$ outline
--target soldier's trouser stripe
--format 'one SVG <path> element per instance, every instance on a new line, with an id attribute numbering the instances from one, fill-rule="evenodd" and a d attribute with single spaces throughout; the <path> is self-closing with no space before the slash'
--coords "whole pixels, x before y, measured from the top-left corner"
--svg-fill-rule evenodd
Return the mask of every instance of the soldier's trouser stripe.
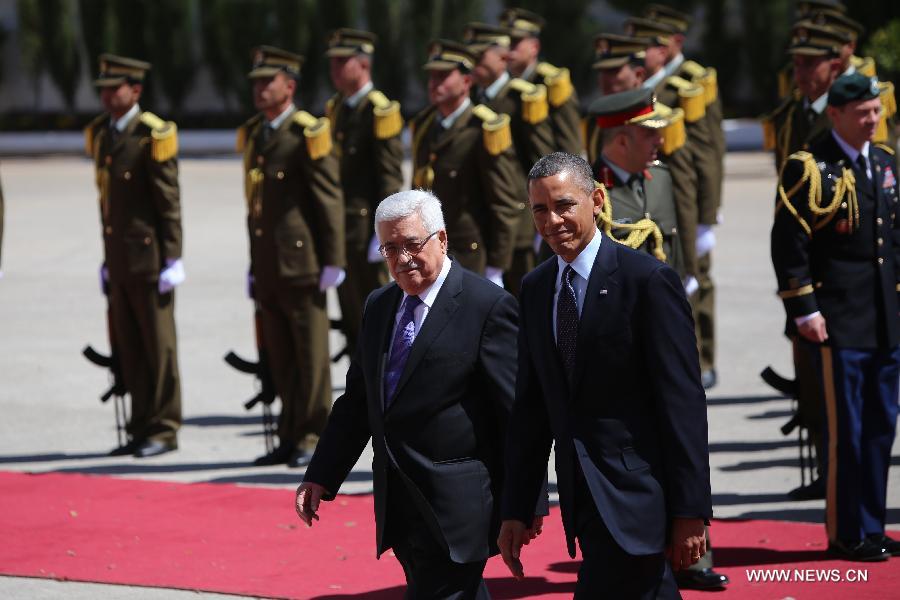
<path id="1" fill-rule="evenodd" d="M 828 432 L 828 463 L 826 501 L 826 530 L 829 541 L 835 541 L 837 534 L 837 468 L 838 464 L 837 451 L 838 438 L 837 433 L 837 411 L 831 348 L 827 346 L 821 346 L 821 368 L 826 411 L 826 417 Z"/>

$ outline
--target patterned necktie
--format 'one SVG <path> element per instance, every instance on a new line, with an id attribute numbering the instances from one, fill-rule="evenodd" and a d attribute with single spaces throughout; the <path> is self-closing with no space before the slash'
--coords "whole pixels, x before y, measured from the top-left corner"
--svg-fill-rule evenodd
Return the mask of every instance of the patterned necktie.
<path id="1" fill-rule="evenodd" d="M 423 301 L 417 296 L 407 296 L 404 302 L 402 314 L 396 328 L 390 351 L 388 362 L 384 375 L 384 394 L 385 410 L 389 407 L 392 400 L 415 338 L 416 332 L 414 318 L 414 310 Z"/>
<path id="2" fill-rule="evenodd" d="M 567 265 L 562 274 L 560 291 L 558 295 L 556 315 L 557 346 L 570 386 L 573 382 L 576 356 L 576 346 L 579 317 L 575 292 L 572 282 L 574 271 L 571 266 Z"/>

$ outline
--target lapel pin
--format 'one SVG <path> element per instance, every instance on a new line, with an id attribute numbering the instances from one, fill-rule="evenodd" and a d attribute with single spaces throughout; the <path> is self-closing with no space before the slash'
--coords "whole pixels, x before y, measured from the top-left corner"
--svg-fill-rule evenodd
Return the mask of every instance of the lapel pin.
<path id="1" fill-rule="evenodd" d="M 608 290 L 606 289 L 602 289 L 599 291 L 599 295 L 606 295 L 608 294 Z"/>

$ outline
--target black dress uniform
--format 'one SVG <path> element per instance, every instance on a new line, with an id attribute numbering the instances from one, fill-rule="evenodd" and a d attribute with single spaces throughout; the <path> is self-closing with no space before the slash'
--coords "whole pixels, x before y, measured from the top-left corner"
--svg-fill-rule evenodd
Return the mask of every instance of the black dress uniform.
<path id="1" fill-rule="evenodd" d="M 257 464 L 287 463 L 299 467 L 309 458 L 327 421 L 332 399 L 326 296 L 319 286 L 325 267 L 341 268 L 345 265 L 344 204 L 339 181 L 339 166 L 333 147 L 329 121 L 292 107 L 275 128 L 259 113 L 238 130 L 237 149 L 243 153 L 248 228 L 254 296 L 261 313 L 263 345 L 268 354 L 275 389 L 283 404 L 276 429 L 280 444 L 275 452 L 258 459 Z M 259 47 L 250 77 L 272 77 L 281 71 L 296 77 L 302 60 L 299 56 L 271 47 Z"/>
<path id="2" fill-rule="evenodd" d="M 374 213 L 380 201 L 401 189 L 403 182 L 401 167 L 403 158 L 401 135 L 403 124 L 399 102 L 390 100 L 369 82 L 355 97 L 347 97 L 340 92 L 327 101 L 326 116 L 330 119 L 337 154 L 340 161 L 340 177 L 345 206 L 345 230 L 347 269 L 346 281 L 338 288 L 342 326 L 349 349 L 355 348 L 365 302 L 370 292 L 388 283 L 387 271 L 380 255 L 375 262 L 369 262 L 369 246 L 374 234 Z M 372 55 L 376 38 L 372 33 L 344 28 L 335 32 L 329 42 L 328 57 L 349 57 L 357 54 Z"/>
<path id="3" fill-rule="evenodd" d="M 803 339 L 804 348 L 813 355 L 822 379 L 826 414 L 827 480 L 826 525 L 831 552 L 850 560 L 886 560 L 890 553 L 900 554 L 900 544 L 884 536 L 887 478 L 898 410 L 898 383 L 900 372 L 900 196 L 892 150 L 866 143 L 861 149 L 852 148 L 835 131 L 789 157 L 784 169 L 776 198 L 776 214 L 771 236 L 772 259 L 788 318 L 789 333 L 797 332 L 798 322 L 821 313 L 829 336 L 823 345 Z M 878 81 L 856 74 L 841 77 L 832 85 L 828 104 L 838 107 L 879 97 Z"/>
<path id="4" fill-rule="evenodd" d="M 160 286 L 161 273 L 181 258 L 182 232 L 177 159 L 177 131 L 174 123 L 165 121 L 150 112 L 144 112 L 135 104 L 130 118 L 121 129 L 112 123 L 109 114 L 102 114 L 85 128 L 85 149 L 94 162 L 104 240 L 104 272 L 109 275 L 106 287 L 110 317 L 110 346 L 119 361 L 125 385 L 131 397 L 131 414 L 126 428 L 131 442 L 114 450 L 114 454 L 154 455 L 177 448 L 177 432 L 182 422 L 180 381 L 174 313 L 174 289 Z M 150 65 L 142 61 L 105 54 L 100 57 L 100 75 L 94 85 L 100 88 L 142 83 Z"/>

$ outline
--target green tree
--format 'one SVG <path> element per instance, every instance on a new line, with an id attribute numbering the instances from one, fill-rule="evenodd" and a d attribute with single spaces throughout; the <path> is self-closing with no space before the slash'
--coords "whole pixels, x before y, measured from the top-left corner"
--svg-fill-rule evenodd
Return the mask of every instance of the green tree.
<path id="1" fill-rule="evenodd" d="M 35 92 L 39 99 L 39 77 L 46 72 L 70 109 L 73 107 L 79 80 L 80 62 L 74 25 L 74 5 L 66 0 L 18 0 L 18 12 L 20 20 L 21 46 L 24 61 L 35 82 Z"/>
<path id="2" fill-rule="evenodd" d="M 369 29 L 378 36 L 373 67 L 376 85 L 392 98 L 403 98 L 406 90 L 409 70 L 413 66 L 409 60 L 406 44 L 407 39 L 404 24 L 406 9 L 405 3 L 397 0 L 368 0 L 365 4 L 365 14 Z"/>
<path id="3" fill-rule="evenodd" d="M 871 35 L 865 47 L 863 54 L 874 57 L 877 65 L 879 78 L 896 82 L 900 81 L 900 19 L 894 19 Z"/>
<path id="4" fill-rule="evenodd" d="M 146 3 L 145 12 L 147 18 L 145 30 L 146 46 L 149 51 L 149 58 L 153 65 L 153 79 L 164 93 L 171 104 L 173 113 L 177 116 L 180 112 L 184 101 L 195 79 L 197 62 L 193 49 L 193 37 L 192 20 L 194 3 L 183 0 L 154 0 Z"/>

